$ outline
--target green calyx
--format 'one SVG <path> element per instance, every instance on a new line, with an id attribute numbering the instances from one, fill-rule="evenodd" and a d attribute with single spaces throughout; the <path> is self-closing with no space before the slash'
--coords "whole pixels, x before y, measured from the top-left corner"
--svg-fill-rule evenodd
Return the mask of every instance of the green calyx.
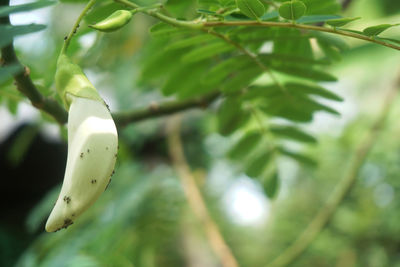
<path id="1" fill-rule="evenodd" d="M 93 25 L 88 26 L 94 29 L 105 32 L 110 32 L 115 31 L 121 28 L 127 24 L 131 19 L 133 15 L 131 11 L 123 10 L 117 10 L 109 16 L 103 20 Z"/>
<path id="2" fill-rule="evenodd" d="M 96 89 L 92 84 L 87 78 L 79 66 L 73 63 L 65 54 L 61 54 L 58 59 L 56 73 L 55 78 L 56 86 L 57 90 L 61 97 L 68 110 L 72 100 L 68 98 L 68 95 L 71 95 L 79 97 L 86 98 L 98 101 L 103 102 L 102 98 L 101 98 Z"/>

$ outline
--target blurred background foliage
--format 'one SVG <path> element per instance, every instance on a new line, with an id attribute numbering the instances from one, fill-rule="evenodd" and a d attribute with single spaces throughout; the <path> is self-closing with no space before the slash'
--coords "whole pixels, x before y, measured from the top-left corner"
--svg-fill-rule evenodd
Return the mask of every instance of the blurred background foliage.
<path id="1" fill-rule="evenodd" d="M 44 232 L 44 223 L 56 198 L 63 175 L 63 165 L 66 155 L 66 134 L 63 126 L 57 126 L 49 116 L 32 108 L 24 96 L 15 90 L 12 79 L 1 83 L 0 96 L 2 125 L 0 131 L 3 142 L 1 148 L 2 177 L 21 183 L 10 190 L 3 186 L 1 207 L 6 207 L 0 225 L 0 266 L 178 266 L 221 266 L 206 239 L 203 227 L 189 207 L 167 151 L 165 126 L 166 118 L 157 118 L 131 124 L 120 131 L 120 151 L 115 175 L 110 186 L 95 205 L 67 230 L 49 234 Z M 350 158 L 381 108 L 385 94 L 392 86 L 398 86 L 400 53 L 374 44 L 346 38 L 347 49 L 341 52 L 341 58 L 331 54 L 332 65 L 319 67 L 325 72 L 340 78 L 336 83 L 319 82 L 342 98 L 343 102 L 322 100 L 340 113 L 340 117 L 317 112 L 313 119 L 301 120 L 295 124 L 313 135 L 305 135 L 301 144 L 285 139 L 279 144 L 311 157 L 294 161 L 290 158 L 278 157 L 273 168 L 279 176 L 273 197 L 268 197 L 268 185 L 248 173 L 240 152 L 231 152 L 242 137 L 259 126 L 244 128 L 227 137 L 217 133 L 220 101 L 204 110 L 185 111 L 181 130 L 186 155 L 211 214 L 240 266 L 265 266 L 290 245 L 308 224 L 348 169 Z M 182 99 L 206 93 L 213 89 L 199 82 L 203 77 L 196 74 L 207 72 L 211 63 L 190 59 L 181 65 L 181 60 L 192 48 L 168 49 L 177 39 L 167 30 L 167 36 L 156 36 L 148 31 L 158 21 L 142 14 L 135 15 L 131 23 L 121 30 L 111 34 L 97 33 L 85 26 L 103 18 L 121 6 L 110 1 L 103 1 L 88 14 L 72 41 L 69 53 L 82 68 L 107 101 L 112 111 L 130 110 L 164 99 Z M 291 266 L 400 266 L 400 126 L 398 122 L 400 107 L 398 100 L 379 139 L 363 166 L 354 188 L 339 207 L 328 225 L 311 245 Z M 12 24 L 40 23 L 48 25 L 45 31 L 17 38 L 15 44 L 19 59 L 30 68 L 31 77 L 44 96 L 55 96 L 54 78 L 56 59 L 64 38 L 86 1 L 64 1 L 53 6 L 26 13 L 16 14 L 11 17 Z M 325 11 L 309 9 L 309 14 L 341 14 L 348 17 L 360 16 L 365 19 L 351 23 L 353 29 L 360 29 L 381 23 L 395 23 L 400 21 L 400 2 L 392 0 L 353 0 L 342 14 L 339 10 L 341 2 L 329 1 Z M 207 1 L 186 1 L 170 0 L 164 2 L 170 16 L 191 19 L 197 17 L 196 8 L 212 8 Z M 33 148 L 39 137 L 43 145 L 57 145 L 58 164 L 51 173 L 46 162 L 55 156 Z M 25 177 L 17 170 L 29 162 L 30 154 L 41 162 L 42 169 Z M 290 56 L 301 44 L 289 38 L 279 42 L 293 44 L 286 51 Z M 244 37 L 238 40 L 256 52 L 263 42 L 249 45 Z M 22 123 L 30 125 L 14 132 L 13 138 L 7 138 L 13 128 Z M 388 35 L 400 37 L 399 31 L 393 28 Z M 136 1 L 146 6 L 160 1 Z M 18 192 L 22 184 L 27 184 L 24 193 Z M 23 204 L 14 206 L 13 197 Z M 278 78 L 287 81 L 287 76 L 278 74 Z M 272 122 L 281 123 L 281 119 L 272 118 Z M 28 199 L 32 190 L 38 191 Z M 16 5 L 24 1 L 11 1 Z"/>

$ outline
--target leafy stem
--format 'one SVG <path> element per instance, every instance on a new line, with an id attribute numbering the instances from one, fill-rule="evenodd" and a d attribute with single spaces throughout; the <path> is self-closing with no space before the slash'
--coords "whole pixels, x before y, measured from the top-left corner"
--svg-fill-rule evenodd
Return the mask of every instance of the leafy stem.
<path id="1" fill-rule="evenodd" d="M 87 13 L 93 6 L 96 2 L 98 0 L 90 0 L 81 13 L 75 22 L 71 30 L 67 36 L 65 40 L 61 50 L 61 54 L 66 53 L 66 49 L 67 50 L 71 40 L 73 36 L 76 32 L 79 27 L 82 20 L 86 15 Z"/>
<path id="2" fill-rule="evenodd" d="M 186 21 L 179 20 L 165 15 L 159 12 L 152 10 L 142 10 L 141 12 L 154 17 L 166 23 L 179 27 L 184 27 L 201 30 L 216 27 L 243 26 L 268 27 L 293 28 L 330 33 L 349 37 L 362 40 L 373 43 L 388 47 L 396 50 L 400 50 L 400 45 L 391 44 L 386 42 L 382 40 L 378 40 L 369 36 L 364 35 L 359 33 L 336 29 L 320 26 L 301 24 L 289 22 L 283 22 L 261 21 L 254 20 L 238 21 L 204 21 L 200 20 Z M 140 7 L 140 6 L 127 0 L 113 0 L 116 2 L 135 9 Z"/>

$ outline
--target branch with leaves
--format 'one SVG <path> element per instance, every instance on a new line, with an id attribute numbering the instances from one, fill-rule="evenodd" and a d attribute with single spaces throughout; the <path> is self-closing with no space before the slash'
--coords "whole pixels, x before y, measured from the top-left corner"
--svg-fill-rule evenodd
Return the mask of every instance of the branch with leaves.
<path id="1" fill-rule="evenodd" d="M 340 28 L 357 18 L 320 19 L 312 22 L 325 22 L 333 28 L 303 24 L 296 22 L 296 20 L 301 18 L 305 12 L 304 4 L 300 1 L 285 2 L 279 9 L 280 15 L 291 22 L 262 21 L 260 18 L 265 12 L 261 3 L 255 4 L 260 0 L 247 0 L 242 2 L 247 2 L 243 4 L 246 8 L 241 9 L 241 11 L 255 20 L 215 21 L 205 21 L 201 20 L 187 21 L 178 20 L 174 18 L 165 15 L 158 11 L 150 10 L 142 10 L 141 12 L 154 17 L 168 24 L 179 27 L 185 27 L 193 29 L 206 29 L 218 27 L 243 26 L 289 28 L 295 28 L 305 30 L 330 33 L 358 39 L 388 47 L 396 50 L 400 50 L 400 40 L 378 37 L 379 34 L 386 30 L 400 24 L 385 24 L 368 27 L 362 31 Z M 140 6 L 127 0 L 113 0 L 130 8 L 136 9 L 140 8 Z"/>

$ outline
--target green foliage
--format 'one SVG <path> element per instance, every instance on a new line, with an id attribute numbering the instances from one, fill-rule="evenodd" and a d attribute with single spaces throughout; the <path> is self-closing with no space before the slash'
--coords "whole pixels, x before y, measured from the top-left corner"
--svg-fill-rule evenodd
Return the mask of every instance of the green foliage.
<path id="1" fill-rule="evenodd" d="M 388 53 L 369 59 L 374 47 L 351 42 L 352 50 L 338 34 L 291 28 L 248 26 L 262 22 L 268 22 L 306 26 L 327 24 L 333 27 L 343 27 L 359 17 L 343 18 L 338 0 L 271 1 L 251 0 L 206 0 L 132 1 L 140 6 L 163 3 L 160 13 L 179 22 L 244 22 L 241 26 L 211 27 L 200 29 L 180 27 L 143 14 L 135 15 L 129 24 L 112 34 L 95 33 L 86 26 L 101 20 L 116 10 L 130 8 L 108 0 L 98 2 L 85 18 L 72 40 L 69 54 L 84 70 L 99 75 L 94 80 L 104 96 L 113 95 L 111 110 L 149 107 L 156 110 L 158 105 L 151 105 L 152 101 L 179 100 L 201 97 L 212 91 L 220 95 L 216 102 L 204 104 L 208 112 L 187 112 L 182 129 L 187 160 L 195 167 L 196 180 L 216 221 L 241 266 L 263 266 L 286 247 L 307 224 L 340 177 L 353 151 L 349 146 L 359 140 L 365 130 L 347 129 L 342 137 L 334 141 L 309 130 L 315 114 L 340 115 L 333 107 L 340 109 L 345 97 L 327 89 L 337 79 L 336 74 L 344 73 L 342 64 L 334 64 L 343 58 L 353 61 L 351 76 L 369 67 L 357 64 L 361 58 L 379 61 L 394 55 Z M 183 192 L 174 172 L 165 163 L 170 163 L 165 145 L 164 118 L 133 124 L 121 131 L 121 155 L 116 175 L 107 192 L 81 222 L 64 231 L 51 235 L 40 235 L 19 260 L 20 266 L 113 266 L 183 266 L 189 264 L 192 245 L 201 253 L 196 257 L 215 259 L 208 250 L 202 227 L 192 222 L 193 214 L 187 214 Z M 388 207 L 378 207 L 374 201 L 374 189 L 364 185 L 353 192 L 327 229 L 293 266 L 342 266 L 340 259 L 355 254 L 359 266 L 396 266 L 398 259 L 395 249 L 399 232 L 398 196 Z M 206 180 L 204 188 L 202 172 L 210 172 L 222 160 L 232 171 L 232 177 L 250 179 L 267 198 L 276 200 L 268 226 L 246 227 L 238 226 L 225 214 L 220 202 L 232 181 L 214 194 Z M 58 24 L 59 16 L 77 17 L 76 10 L 68 7 L 74 3 L 85 4 L 84 0 L 61 0 L 43 37 L 48 46 L 33 52 L 20 49 L 17 54 L 23 64 L 30 67 L 32 81 L 42 94 L 53 98 L 55 60 L 62 44 L 62 40 L 69 28 Z M 377 183 L 386 183 L 398 190 L 397 141 L 385 135 L 385 148 L 380 147 L 368 163 L 385 171 Z M 27 99 L 16 90 L 10 78 L 22 70 L 14 65 L 0 67 L 0 102 L 15 114 L 19 103 Z M 31 232 L 39 232 L 56 196 L 50 192 L 28 217 L 27 224 Z M 4 47 L 16 37 L 44 29 L 44 25 L 7 26 L 0 25 L 0 44 Z M 398 39 L 380 37 L 381 33 L 397 24 L 382 24 L 359 31 L 348 29 L 339 30 L 370 36 L 374 40 L 400 45 Z M 9 156 L 17 165 L 37 128 L 21 134 Z M 20 6 L 0 8 L 0 16 L 52 5 L 51 1 L 38 1 Z M 212 137 L 219 140 L 214 152 L 205 145 Z M 398 132 L 396 121 L 398 115 L 391 123 L 393 137 Z M 345 15 L 368 17 L 350 9 Z M 372 172 L 366 171 L 360 179 L 371 180 Z M 94 45 L 84 46 L 87 37 L 93 37 Z M 377 92 L 382 83 L 377 83 L 372 91 Z M 363 55 L 353 60 L 354 52 Z M 352 132 L 354 140 L 349 140 L 348 132 Z M 293 172 L 293 177 L 287 177 L 287 172 Z M 366 94 L 365 85 L 360 95 Z"/>

